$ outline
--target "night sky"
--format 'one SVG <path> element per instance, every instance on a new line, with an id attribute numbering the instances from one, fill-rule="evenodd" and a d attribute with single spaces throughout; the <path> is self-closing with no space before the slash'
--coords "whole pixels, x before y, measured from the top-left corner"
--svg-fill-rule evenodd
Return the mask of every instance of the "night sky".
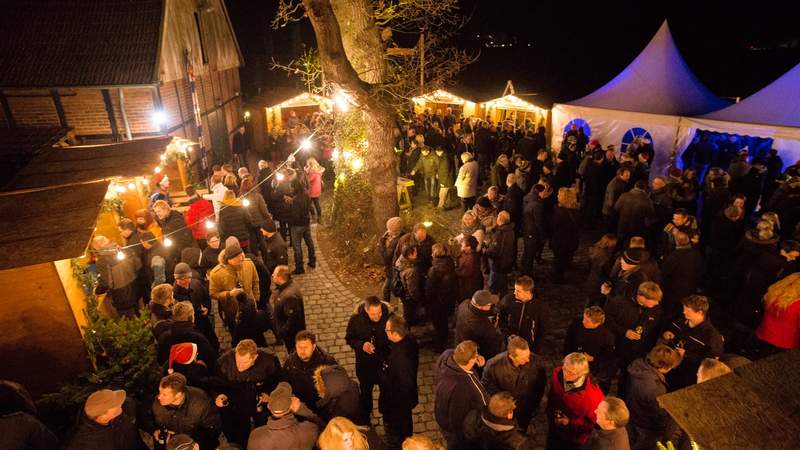
<path id="1" fill-rule="evenodd" d="M 568 101 L 592 92 L 624 69 L 647 43 L 664 19 L 668 19 L 676 43 L 691 69 L 717 95 L 727 97 L 746 97 L 769 83 L 800 62 L 800 1 L 769 1 L 749 2 L 737 7 L 735 2 L 711 1 L 690 1 L 654 2 L 629 0 L 612 2 L 571 2 L 548 0 L 461 0 L 463 14 L 470 19 L 453 41 L 453 45 L 481 54 L 479 60 L 463 72 L 456 81 L 468 90 L 489 97 L 500 96 L 507 79 L 512 79 L 519 93 L 538 93 L 529 99 L 544 104 L 554 101 Z M 313 32 L 307 20 L 279 30 L 270 30 L 269 23 L 275 12 L 276 0 L 226 0 L 246 62 L 241 74 L 245 93 L 252 95 L 258 85 L 267 90 L 273 84 L 289 84 L 294 82 L 283 73 L 268 70 L 271 58 L 287 63 L 304 49 L 315 45 Z"/>

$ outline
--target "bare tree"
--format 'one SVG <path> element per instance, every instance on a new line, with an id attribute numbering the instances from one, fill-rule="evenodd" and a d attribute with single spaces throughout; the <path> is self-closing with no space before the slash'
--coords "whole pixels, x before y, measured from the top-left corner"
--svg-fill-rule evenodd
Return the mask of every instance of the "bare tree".
<path id="1" fill-rule="evenodd" d="M 398 115 L 408 110 L 411 98 L 420 93 L 419 73 L 425 74 L 424 84 L 430 88 L 441 86 L 466 65 L 473 61 L 465 52 L 447 47 L 442 44 L 463 22 L 458 13 L 457 0 L 281 0 L 279 11 L 273 24 L 276 28 L 290 21 L 308 17 L 315 32 L 320 62 L 325 81 L 344 91 L 351 96 L 366 116 L 368 146 L 368 156 L 365 161 L 372 189 L 373 215 L 376 226 L 382 227 L 387 218 L 397 215 L 396 172 L 393 132 Z M 424 36 L 413 51 L 394 51 L 393 37 L 395 33 Z M 424 52 L 425 58 L 419 58 L 419 52 Z"/>

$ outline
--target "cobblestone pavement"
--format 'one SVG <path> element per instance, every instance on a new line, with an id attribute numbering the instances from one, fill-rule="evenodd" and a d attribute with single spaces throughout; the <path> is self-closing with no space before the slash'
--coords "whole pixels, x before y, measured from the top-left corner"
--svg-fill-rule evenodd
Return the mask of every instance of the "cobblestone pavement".
<path id="1" fill-rule="evenodd" d="M 295 277 L 304 295 L 307 327 L 318 336 L 318 345 L 335 357 L 355 380 L 355 358 L 352 350 L 346 345 L 345 338 L 346 327 L 349 317 L 363 300 L 355 296 L 337 277 L 331 269 L 330 262 L 322 252 L 317 250 L 317 268 Z M 586 273 L 586 245 L 582 245 L 576 256 L 575 269 L 568 274 L 568 282 L 563 285 L 554 285 L 549 280 L 551 255 L 546 251 L 544 256 L 547 261 L 535 268 L 536 296 L 547 302 L 551 312 L 554 332 L 552 343 L 541 357 L 545 359 L 549 375 L 554 363 L 561 359 L 564 334 L 569 322 L 580 315 L 584 299 L 581 287 Z M 426 344 L 425 330 L 415 330 L 414 335 L 422 334 L 418 379 L 419 389 L 419 404 L 414 411 L 414 432 L 427 435 L 435 440 L 442 440 L 434 416 L 434 369 L 438 353 L 434 353 Z M 538 448 L 544 448 L 547 424 L 541 411 L 533 421 L 529 432 L 534 435 Z M 220 320 L 216 320 L 216 330 L 221 343 L 221 351 L 230 348 L 230 335 L 224 328 Z M 270 348 L 283 361 L 287 357 L 283 345 L 277 346 L 271 333 L 266 333 Z M 375 407 L 372 420 L 379 434 L 383 432 L 380 416 L 377 410 L 377 388 L 374 393 Z M 316 243 L 318 225 L 312 224 L 312 235 Z M 540 411 L 544 410 L 544 399 Z M 290 250 L 290 260 L 294 256 Z M 375 294 L 381 291 L 376 287 Z"/>

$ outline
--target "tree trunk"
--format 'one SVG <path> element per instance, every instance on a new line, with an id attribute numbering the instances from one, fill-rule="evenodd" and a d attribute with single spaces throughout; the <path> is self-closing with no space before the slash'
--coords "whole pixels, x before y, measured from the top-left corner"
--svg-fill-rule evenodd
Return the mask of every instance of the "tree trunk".
<path id="1" fill-rule="evenodd" d="M 370 180 L 373 190 L 372 198 L 374 219 L 378 230 L 383 230 L 388 219 L 398 215 L 397 188 L 397 169 L 393 135 L 394 121 L 394 114 L 389 111 L 378 111 L 368 114 L 368 126 L 369 156 L 366 161 L 366 168 L 369 173 Z"/>

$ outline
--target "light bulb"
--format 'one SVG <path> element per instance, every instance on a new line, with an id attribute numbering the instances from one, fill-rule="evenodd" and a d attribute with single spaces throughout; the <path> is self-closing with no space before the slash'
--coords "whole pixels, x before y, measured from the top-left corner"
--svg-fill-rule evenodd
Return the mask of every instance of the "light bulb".
<path id="1" fill-rule="evenodd" d="M 332 152 L 331 156 L 333 160 L 338 160 L 340 153 L 338 149 L 334 149 Z"/>
<path id="2" fill-rule="evenodd" d="M 215 226 L 214 222 L 210 220 L 206 220 L 205 225 L 207 229 L 213 229 Z"/>
<path id="3" fill-rule="evenodd" d="M 249 119 L 251 116 L 251 115 L 250 111 L 245 111 L 244 113 L 244 117 L 245 119 Z"/>
<path id="4" fill-rule="evenodd" d="M 160 110 L 155 110 L 152 115 L 152 119 L 155 124 L 159 126 L 166 124 L 167 120 L 167 115 L 164 111 Z"/>
<path id="5" fill-rule="evenodd" d="M 277 172 L 276 179 L 279 181 L 283 181 L 285 179 L 285 175 L 283 173 L 279 172 L 278 174 Z"/>
<path id="6" fill-rule="evenodd" d="M 244 207 L 249 207 L 250 205 L 250 201 L 246 198 L 242 200 L 242 203 Z"/>
<path id="7" fill-rule="evenodd" d="M 310 138 L 308 138 L 304 140 L 301 145 L 301 149 L 306 150 L 310 150 L 312 147 L 312 143 Z"/>
<path id="8" fill-rule="evenodd" d="M 165 161 L 166 159 L 166 155 L 162 154 L 160 156 L 161 161 Z"/>
<path id="9" fill-rule="evenodd" d="M 136 188 L 136 186 L 134 182 L 130 182 L 127 186 L 129 190 L 135 190 Z"/>
<path id="10" fill-rule="evenodd" d="M 124 185 L 115 185 L 114 190 L 118 193 L 122 193 L 126 191 L 126 189 Z"/>
<path id="11" fill-rule="evenodd" d="M 351 158 L 353 154 L 352 153 L 351 151 L 344 151 L 343 154 L 344 158 L 347 159 Z"/>
<path id="12" fill-rule="evenodd" d="M 434 223 L 430 221 L 427 221 L 423 222 L 423 224 L 426 228 L 430 228 L 433 224 Z"/>
<path id="13" fill-rule="evenodd" d="M 170 247 L 173 245 L 173 241 L 170 238 L 166 237 L 163 242 L 164 246 L 166 247 Z"/>
<path id="14" fill-rule="evenodd" d="M 124 260 L 126 256 L 124 252 L 120 251 L 119 250 L 116 254 L 117 261 L 118 260 Z"/>
<path id="15" fill-rule="evenodd" d="M 358 171 L 362 168 L 364 163 L 362 159 L 361 158 L 357 158 L 353 160 L 352 159 L 351 166 L 354 171 Z"/>
<path id="16" fill-rule="evenodd" d="M 162 169 L 160 166 L 157 166 L 154 170 L 155 173 L 160 173 Z"/>

